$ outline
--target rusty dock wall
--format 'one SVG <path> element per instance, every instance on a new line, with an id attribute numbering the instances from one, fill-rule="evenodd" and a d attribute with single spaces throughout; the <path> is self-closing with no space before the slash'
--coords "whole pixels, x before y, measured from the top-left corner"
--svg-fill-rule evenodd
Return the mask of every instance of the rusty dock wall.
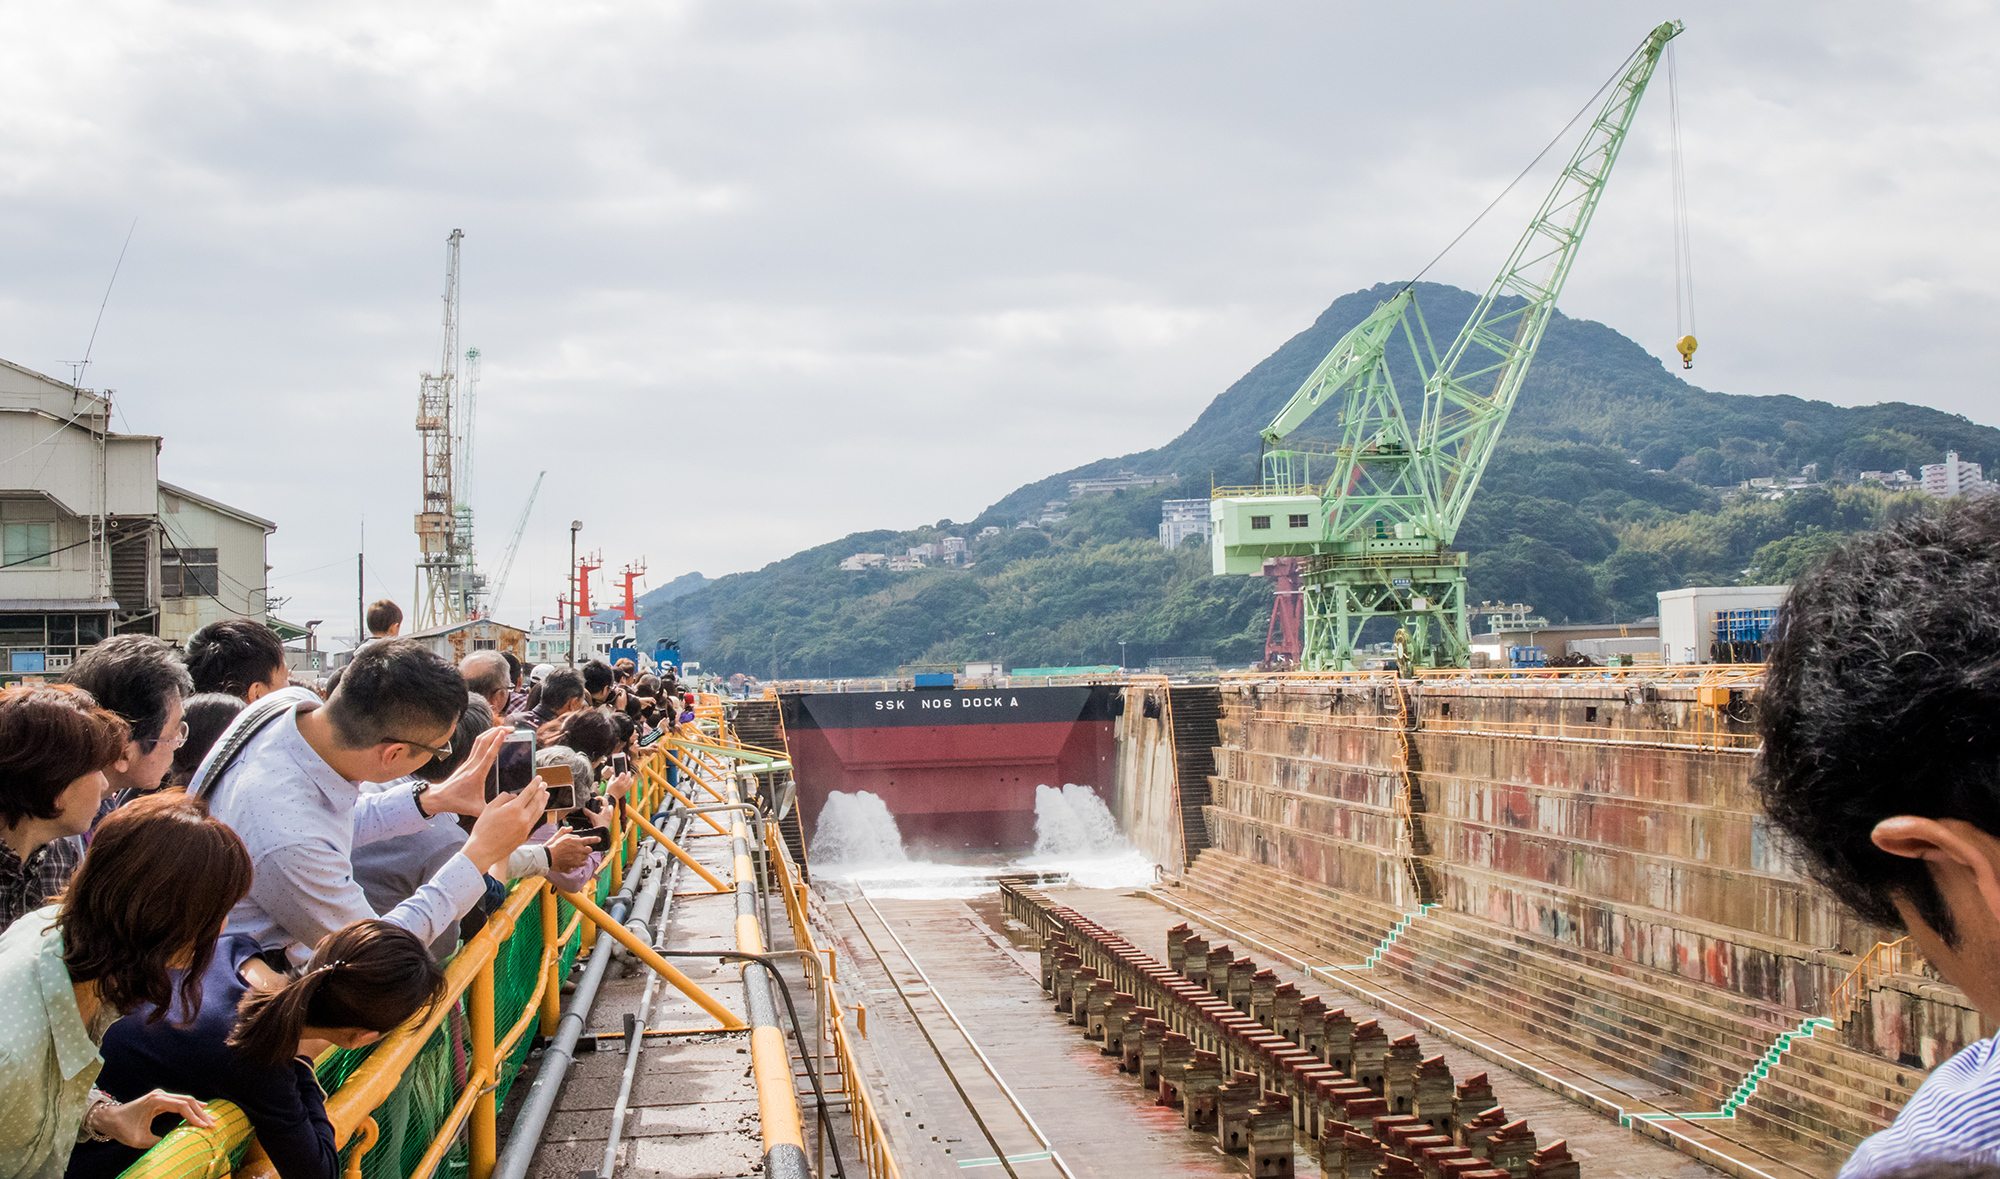
<path id="1" fill-rule="evenodd" d="M 1814 1146 L 1837 1147 L 1886 1122 L 1925 1070 L 1990 1030 L 1958 991 L 1920 970 L 1877 978 L 1847 1011 L 1835 991 L 1873 947 L 1900 935 L 1861 923 L 1797 870 L 1760 811 L 1753 785 L 1752 690 L 1703 693 L 1697 685 L 1600 680 L 1415 682 L 1385 678 L 1342 683 L 1279 678 L 1224 683 L 1205 798 L 1191 799 L 1162 716 L 1149 716 L 1143 698 L 1164 689 L 1133 685 L 1120 726 L 1116 809 L 1134 841 L 1189 887 L 1311 934 L 1319 946 L 1362 954 L 1398 918 L 1434 904 L 1377 967 L 1419 985 L 1471 996 L 1495 1014 L 1698 1100 L 1727 1094 L 1766 1032 L 1817 1015 L 1834 1022 L 1792 1066 L 1803 1097 L 1785 1097 L 1779 1084 L 1745 1113 L 1782 1122 L 1781 1097 L 1811 1114 L 1779 1129 Z"/>

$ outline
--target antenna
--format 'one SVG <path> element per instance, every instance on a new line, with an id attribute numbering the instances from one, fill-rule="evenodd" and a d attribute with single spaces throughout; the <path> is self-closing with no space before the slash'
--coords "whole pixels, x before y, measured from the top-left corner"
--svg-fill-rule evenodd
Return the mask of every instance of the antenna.
<path id="1" fill-rule="evenodd" d="M 123 243 L 105 292 L 90 335 L 83 360 L 75 362 L 73 385 L 80 389 L 83 377 L 94 349 L 94 342 L 97 335 L 119 272 L 122 268 L 122 262 L 136 228 L 136 216 Z"/>

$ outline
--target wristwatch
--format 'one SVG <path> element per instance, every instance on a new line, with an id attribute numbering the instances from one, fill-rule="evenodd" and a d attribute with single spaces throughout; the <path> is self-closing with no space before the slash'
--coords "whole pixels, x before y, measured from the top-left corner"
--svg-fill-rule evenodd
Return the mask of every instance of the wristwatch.
<path id="1" fill-rule="evenodd" d="M 435 817 L 424 808 L 423 799 L 430 788 L 431 784 L 423 781 L 417 781 L 412 786 L 411 797 L 416 808 L 421 817 L 426 820 Z"/>

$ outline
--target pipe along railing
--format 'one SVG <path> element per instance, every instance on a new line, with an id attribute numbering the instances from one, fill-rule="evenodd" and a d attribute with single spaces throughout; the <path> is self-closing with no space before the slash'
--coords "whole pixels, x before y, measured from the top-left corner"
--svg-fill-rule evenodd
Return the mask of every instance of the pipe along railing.
<path id="1" fill-rule="evenodd" d="M 347 1179 L 428 1179 L 450 1160 L 474 1179 L 519 1179 L 534 1152 L 547 1107 L 552 1107 L 615 942 L 714 1018 L 717 1031 L 749 1031 L 758 1095 L 767 1176 L 810 1176 L 791 1064 L 768 987 L 779 971 L 758 926 L 758 874 L 752 865 L 745 811 L 772 836 L 760 839 L 799 946 L 815 960 L 809 975 L 821 1013 L 818 1041 L 809 1051 L 795 1010 L 790 1021 L 815 1087 L 822 1151 L 827 1143 L 820 1044 L 829 1040 L 870 1179 L 899 1179 L 883 1128 L 855 1072 L 830 965 L 820 970 L 802 886 L 770 816 L 744 804 L 736 790 L 732 764 L 750 763 L 760 769 L 789 769 L 783 753 L 735 743 L 718 700 L 701 705 L 687 738 L 669 737 L 639 766 L 637 795 L 610 817 L 611 848 L 585 891 L 561 893 L 541 878 L 519 881 L 505 902 L 446 964 L 446 999 L 366 1050 L 328 1050 L 316 1063 Z M 669 856 L 716 891 L 737 894 L 737 951 L 661 952 L 624 925 L 645 878 L 665 872 Z M 274 1179 L 276 1172 L 256 1144 L 247 1117 L 229 1101 L 209 1102 L 215 1127 L 177 1127 L 127 1170 L 123 1179 Z M 704 867 L 657 823 L 673 804 L 734 843 L 734 886 Z M 668 957 L 743 960 L 747 1021 L 688 979 Z M 537 1038 L 545 1043 L 545 1064 L 515 1124 L 505 1161 L 498 1156 L 497 1113 Z M 586 949 L 592 957 L 567 1015 L 560 1010 L 560 982 Z M 668 764 L 710 800 L 698 803 L 667 780 Z"/>

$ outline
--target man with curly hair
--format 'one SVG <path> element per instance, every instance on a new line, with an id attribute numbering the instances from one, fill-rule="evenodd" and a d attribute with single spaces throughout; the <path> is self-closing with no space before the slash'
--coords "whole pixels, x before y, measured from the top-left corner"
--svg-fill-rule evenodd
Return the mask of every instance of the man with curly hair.
<path id="1" fill-rule="evenodd" d="M 1757 776 L 1768 816 L 1790 839 L 1813 876 L 1870 922 L 1904 929 L 1934 967 L 1968 997 L 1989 1021 L 2000 1022 L 2000 723 L 2000 499 L 1942 506 L 1848 541 L 1797 581 L 1784 603 L 1757 706 L 1763 747 Z M 1973 1043 L 1936 1068 L 1889 1128 L 1865 1141 L 1841 1171 L 1842 1179 L 1871 1179 L 1917 1163 L 2000 1163 L 2000 1050 L 1990 1038 Z"/>

